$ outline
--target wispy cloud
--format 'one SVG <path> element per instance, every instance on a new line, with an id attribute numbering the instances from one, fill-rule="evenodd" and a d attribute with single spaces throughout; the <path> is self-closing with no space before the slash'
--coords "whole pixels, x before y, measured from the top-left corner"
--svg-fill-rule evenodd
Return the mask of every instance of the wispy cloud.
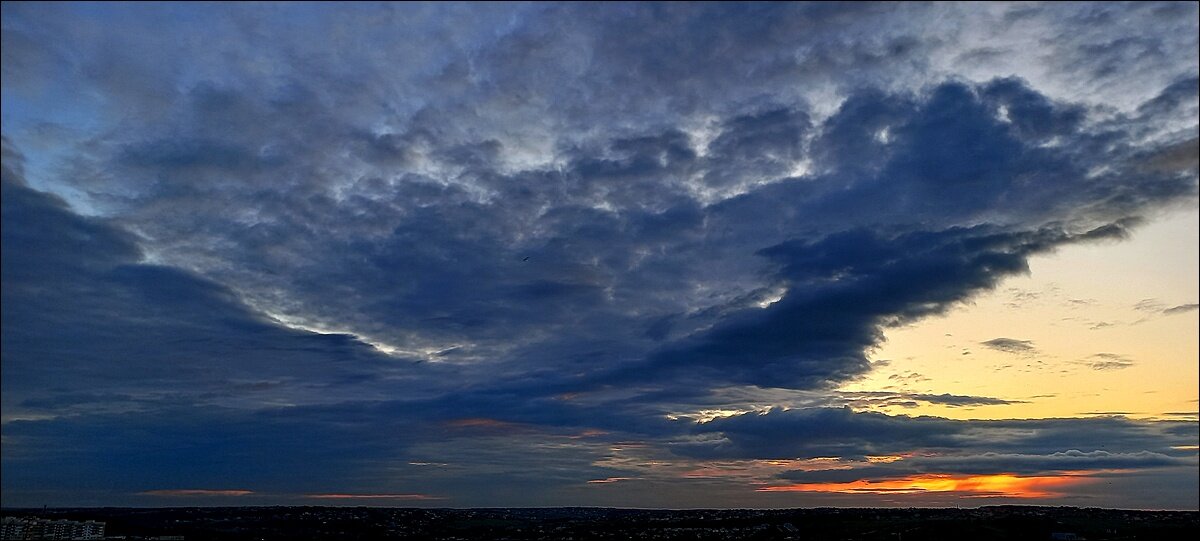
<path id="1" fill-rule="evenodd" d="M 1200 308 L 1200 304 L 1194 303 L 1187 304 L 1183 304 L 1163 309 L 1162 312 L 1165 315 L 1172 315 L 1195 311 Z"/>
<path id="2" fill-rule="evenodd" d="M 142 495 L 168 497 L 215 497 L 246 496 L 255 494 L 254 491 L 242 489 L 160 489 L 141 492 L 137 494 Z"/>
<path id="3" fill-rule="evenodd" d="M 991 397 L 965 395 L 898 392 L 888 391 L 842 391 L 838 394 L 845 398 L 855 407 L 903 405 L 916 401 L 953 407 L 969 407 L 1020 404 L 1027 402 L 1020 400 L 1014 400 Z"/>
<path id="4" fill-rule="evenodd" d="M 447 498 L 422 494 L 358 494 L 328 493 L 326 494 L 306 494 L 305 498 L 313 499 L 332 500 L 395 500 L 416 501 L 441 500 Z"/>
<path id="5" fill-rule="evenodd" d="M 1032 341 L 1028 340 L 1023 340 L 1001 337 L 982 342 L 980 344 L 991 349 L 1007 353 L 1026 356 L 1037 354 L 1038 350 Z"/>
<path id="6" fill-rule="evenodd" d="M 587 480 L 587 483 L 592 484 L 605 484 L 614 483 L 631 480 L 637 478 L 627 477 L 607 477 L 609 478 Z"/>
<path id="7" fill-rule="evenodd" d="M 1126 369 L 1135 365 L 1137 363 L 1133 359 L 1127 356 L 1113 353 L 1097 353 L 1092 355 L 1083 361 L 1087 366 L 1095 370 L 1105 371 Z"/>

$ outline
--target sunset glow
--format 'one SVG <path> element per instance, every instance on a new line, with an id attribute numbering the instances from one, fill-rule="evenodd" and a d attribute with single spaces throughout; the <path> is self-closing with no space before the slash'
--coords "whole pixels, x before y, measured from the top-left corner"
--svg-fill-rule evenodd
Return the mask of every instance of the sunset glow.
<path id="1" fill-rule="evenodd" d="M 1050 476 L 1020 476 L 1009 474 L 973 475 L 929 474 L 896 479 L 864 480 L 842 483 L 810 483 L 760 487 L 757 491 L 768 492 L 820 492 L 854 494 L 888 494 L 895 495 L 937 492 L 959 492 L 968 497 L 1045 498 L 1060 493 L 1054 490 L 1082 484 L 1092 481 L 1085 472 Z"/>

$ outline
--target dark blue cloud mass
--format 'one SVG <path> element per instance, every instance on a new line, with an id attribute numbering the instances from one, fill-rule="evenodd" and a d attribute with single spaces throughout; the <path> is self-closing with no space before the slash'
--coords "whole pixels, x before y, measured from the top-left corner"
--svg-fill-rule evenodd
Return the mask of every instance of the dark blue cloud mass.
<path id="1" fill-rule="evenodd" d="M 165 504 L 173 490 L 237 490 L 252 503 L 295 503 L 311 493 L 422 494 L 439 506 L 613 504 L 586 481 L 635 477 L 655 488 L 622 505 L 800 505 L 832 499 L 765 499 L 746 478 L 698 481 L 684 473 L 705 461 L 739 461 L 756 481 L 844 482 L 933 472 L 1038 474 L 1101 469 L 1133 485 L 1178 472 L 1174 491 L 1142 502 L 1095 494 L 1062 494 L 1057 502 L 1196 508 L 1196 422 L 1110 418 L 973 421 L 897 416 L 851 409 L 881 404 L 1003 407 L 1023 401 L 1008 397 L 836 389 L 867 374 L 887 330 L 947 311 L 1029 268 L 1028 258 L 1074 244 L 1114 241 L 1165 209 L 1197 205 L 1197 5 L 1188 3 L 1006 5 L 888 4 L 268 4 L 13 4 L 3 12 L 3 484 L 5 504 Z M 763 461 L 835 457 L 862 468 L 760 472 Z M 1029 341 L 999 337 L 982 345 L 1020 355 L 1037 352 Z M 194 503 L 229 503 L 217 492 L 192 492 Z M 873 455 L 906 455 L 894 463 L 862 465 Z"/>

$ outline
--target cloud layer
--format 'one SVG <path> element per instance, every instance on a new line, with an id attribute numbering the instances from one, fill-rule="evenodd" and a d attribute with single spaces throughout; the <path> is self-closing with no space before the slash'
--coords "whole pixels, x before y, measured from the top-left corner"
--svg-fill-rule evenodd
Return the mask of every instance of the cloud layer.
<path id="1" fill-rule="evenodd" d="M 1028 269 L 1027 258 L 1073 244 L 1116 241 L 1161 209 L 1197 204 L 1197 74 L 1195 4 L 992 6 L 783 4 L 432 6 L 6 6 L 4 14 L 3 330 L 4 487 L 7 503 L 145 503 L 167 494 L 286 501 L 292 498 L 427 500 L 464 505 L 602 504 L 608 495 L 586 492 L 595 478 L 657 483 L 662 505 L 688 501 L 688 470 L 741 460 L 738 474 L 714 484 L 710 505 L 733 505 L 755 496 L 752 483 L 928 474 L 1042 474 L 1066 471 L 1129 472 L 1194 471 L 1195 423 L 1106 418 L 975 421 L 889 416 L 837 407 L 878 401 L 1002 407 L 1015 399 L 928 393 L 844 394 L 833 390 L 866 374 L 887 329 L 939 314 Z M 758 461 L 836 458 L 862 462 L 869 455 L 910 455 L 904 461 L 828 473 L 766 471 Z M 1038 354 L 1032 342 L 1000 337 L 981 345 L 1021 356 Z M 1180 490 L 1146 505 L 1195 508 L 1195 491 Z M 1121 368 L 1125 358 L 1096 358 L 1093 369 Z M 1168 315 L 1194 310 L 1195 304 L 1159 309 Z"/>

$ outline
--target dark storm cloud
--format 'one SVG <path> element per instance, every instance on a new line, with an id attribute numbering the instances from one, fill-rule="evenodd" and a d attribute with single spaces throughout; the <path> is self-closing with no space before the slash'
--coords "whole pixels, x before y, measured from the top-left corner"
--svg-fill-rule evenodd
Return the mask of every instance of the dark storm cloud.
<path id="1" fill-rule="evenodd" d="M 1143 422 L 1116 417 L 1080 419 L 978 420 L 965 421 L 925 416 L 917 417 L 893 416 L 871 412 L 855 412 L 849 408 L 809 408 L 746 413 L 695 424 L 692 431 L 699 437 L 677 441 L 671 448 L 675 452 L 695 457 L 781 459 L 827 457 L 862 457 L 868 455 L 896 455 L 914 451 L 965 454 L 992 452 L 1040 455 L 1073 451 L 1077 452 L 1134 453 L 1146 451 L 1177 457 L 1192 456 L 1192 452 L 1180 451 L 1172 446 L 1193 445 L 1198 433 L 1196 423 L 1171 421 Z"/>
<path id="2" fill-rule="evenodd" d="M 173 441 L 196 442 L 188 457 L 214 456 L 207 484 L 271 491 L 431 493 L 436 485 L 484 504 L 506 504 L 505 480 L 529 492 L 623 474 L 601 465 L 609 443 L 628 440 L 690 456 L 794 456 L 798 454 L 900 452 L 929 447 L 1040 456 L 1066 452 L 1162 453 L 1163 425 L 1114 420 L 980 422 L 801 409 L 719 419 L 694 427 L 684 419 L 697 409 L 763 404 L 732 393 L 807 393 L 801 404 L 880 400 L 968 407 L 1012 404 L 1000 398 L 924 393 L 837 397 L 826 391 L 869 371 L 868 355 L 888 328 L 939 314 L 1027 268 L 1027 258 L 1075 243 L 1115 240 L 1160 208 L 1196 201 L 1194 78 L 1166 60 L 1194 50 L 1195 39 L 1188 6 L 992 6 L 979 12 L 953 5 L 821 4 L 462 5 L 231 5 L 209 10 L 176 5 L 5 6 L 4 337 L 5 487 L 30 488 L 35 477 L 10 477 L 16 455 L 34 472 L 72 462 L 128 480 L 128 493 L 192 486 L 161 457 L 143 473 L 101 465 L 140 462 L 139 443 L 166 450 Z M 416 478 L 404 491 L 370 480 L 401 457 L 463 465 L 450 476 Z M 1004 33 L 1031 24 L 1061 36 L 1036 60 Z M 278 481 L 307 460 L 332 462 L 308 487 Z M 1029 342 L 997 338 L 986 346 L 1031 354 Z M 314 449 L 302 449 L 294 427 L 312 426 Z M 558 438 L 562 451 L 549 451 L 525 439 Z M 278 464 L 257 474 L 236 462 L 258 464 L 278 456 Z M 952 59 L 975 50 L 969 73 Z M 66 445 L 96 431 L 95 447 Z M 1049 69 L 1009 69 L 1008 59 L 1035 65 Z M 352 478 L 358 490 L 321 485 Z M 26 173 L 9 138 L 29 156 Z M 1109 436 L 1121 450 L 1092 445 Z M 64 451 L 36 459 L 39 448 Z"/>
<path id="3" fill-rule="evenodd" d="M 870 366 L 864 351 L 879 341 L 882 327 L 936 314 L 978 290 L 992 287 L 1003 276 L 1024 270 L 1027 256 L 1075 239 L 1109 234 L 1099 230 L 1075 236 L 1052 230 L 1012 234 L 977 228 L 967 229 L 952 228 L 938 233 L 913 233 L 892 237 L 861 230 L 832 235 L 816 242 L 788 242 L 764 249 L 761 254 L 779 263 L 789 291 L 784 298 L 766 308 L 732 316 L 726 322 L 675 347 L 655 354 L 646 361 L 612 377 L 617 381 L 634 377 L 643 379 L 668 375 L 685 381 L 708 378 L 766 386 L 790 386 L 796 388 L 819 388 L 865 371 Z M 998 340 L 1012 349 L 1011 341 L 1022 345 L 1021 354 L 1033 349 L 1027 342 Z"/>
<path id="4" fill-rule="evenodd" d="M 694 429 L 697 433 L 719 437 L 681 442 L 671 447 L 674 452 L 689 456 L 712 458 L 758 458 L 781 459 L 845 456 L 859 457 L 869 454 L 887 454 L 901 450 L 929 447 L 951 447 L 963 437 L 956 422 L 934 417 L 904 418 L 869 412 L 857 413 L 848 408 L 815 408 L 747 413 L 700 423 Z"/>
<path id="5" fill-rule="evenodd" d="M 1178 79 L 1168 86 L 1157 96 L 1139 106 L 1138 112 L 1146 116 L 1162 116 L 1179 113 L 1181 108 L 1185 107 L 1189 104 L 1194 104 L 1197 100 L 1197 95 L 1200 91 L 1200 78 L 1193 76 Z"/>
<path id="6" fill-rule="evenodd" d="M 305 333 L 282 327 L 245 306 L 231 289 L 177 268 L 145 263 L 136 237 L 102 220 L 74 215 L 61 199 L 27 188 L 21 176 L 21 162 L 7 145 L 3 177 L 3 290 L 4 404 L 6 416 L 31 407 L 36 411 L 55 411 L 76 406 L 149 408 L 156 401 L 261 404 L 272 401 L 338 401 L 338 390 L 353 387 L 360 393 L 381 377 L 404 379 L 411 361 L 388 358 L 348 335 Z M 246 382 L 271 381 L 269 386 L 246 386 Z"/>
<path id="7" fill-rule="evenodd" d="M 252 303 L 316 328 L 342 329 L 407 350 L 452 350 L 461 358 L 507 358 L 515 345 L 527 360 L 526 346 L 549 352 L 556 344 L 592 343 L 610 359 L 644 356 L 649 340 L 669 329 L 676 339 L 713 324 L 713 317 L 735 313 L 792 277 L 761 278 L 782 252 L 747 252 L 746 245 L 854 242 L 830 233 L 866 218 L 883 227 L 922 217 L 948 225 L 996 211 L 996 201 L 1008 201 L 1017 214 L 1031 201 L 1071 201 L 1013 181 L 1057 174 L 1083 182 L 1085 165 L 1039 149 L 1042 137 L 1078 126 L 1079 107 L 1057 105 L 1016 80 L 1006 79 L 978 90 L 950 83 L 915 97 L 865 93 L 863 109 L 882 109 L 890 134 L 879 170 L 842 191 L 838 186 L 854 176 L 820 176 L 806 182 L 777 182 L 799 158 L 811 123 L 803 109 L 775 107 L 722 119 L 702 159 L 679 129 L 602 141 L 596 146 L 572 147 L 565 169 L 504 172 L 495 163 L 507 147 L 499 142 L 457 143 L 437 129 L 417 125 L 404 132 L 387 133 L 412 161 L 429 163 L 449 179 L 411 170 L 392 177 L 368 167 L 359 178 L 321 178 L 310 171 L 361 169 L 351 126 L 316 93 L 295 82 L 261 98 L 229 88 L 199 87 L 183 95 L 165 131 L 121 146 L 114 166 L 136 178 L 161 179 L 122 187 L 120 207 L 133 206 L 122 218 L 155 240 L 161 255 L 235 287 Z M 1016 253 L 1006 267 L 983 271 L 955 293 L 948 283 L 939 292 L 897 291 L 911 299 L 878 300 L 876 313 L 847 313 L 838 366 L 802 368 L 791 385 L 820 386 L 862 371 L 861 349 L 877 341 L 875 324 L 906 302 L 944 306 L 1023 268 Z M 870 292 L 843 290 L 802 306 L 794 294 L 751 319 L 777 314 L 781 321 L 827 309 L 837 326 L 837 304 Z M 732 174 L 743 182 L 773 181 L 767 188 L 706 208 L 691 199 L 692 193 Z M 838 113 L 813 144 L 826 149 L 827 164 L 861 161 L 832 151 L 856 146 L 821 141 L 847 119 Z M 872 245 L 924 242 L 915 235 L 894 240 L 865 227 L 857 234 L 882 237 Z M 712 298 L 690 297 L 686 291 L 698 287 L 717 292 Z M 347 148 L 336 158 L 322 158 L 324 148 Z M 740 381 L 762 382 L 749 366 Z M 1007 124 L 994 114 L 999 106 L 1009 107 Z M 512 336 L 531 336 L 532 344 L 513 343 Z M 639 329 L 617 337 L 614 329 Z"/>
<path id="8" fill-rule="evenodd" d="M 1196 170 L 1200 165 L 1200 139 L 1193 138 L 1150 154 L 1146 160 L 1147 165 L 1151 168 L 1163 171 L 1181 171 Z"/>
<path id="9" fill-rule="evenodd" d="M 1009 78 L 992 81 L 982 89 L 982 93 L 993 100 L 1002 110 L 1005 117 L 1010 121 L 1021 138 L 1029 140 L 1044 140 L 1054 136 L 1068 135 L 1076 132 L 1086 116 L 1086 110 L 1079 106 L 1064 106 L 1054 103 L 1045 96 L 1027 87 L 1021 80 Z"/>
<path id="10" fill-rule="evenodd" d="M 790 206 L 742 223 L 702 251 L 693 245 L 704 219 L 721 223 L 735 218 L 738 204 L 701 208 L 657 178 L 715 171 L 711 163 L 736 164 L 743 175 L 779 175 L 776 164 L 793 159 L 806 121 L 801 113 L 778 110 L 736 117 L 722 124 L 703 161 L 683 143 L 679 133 L 612 140 L 599 150 L 604 159 L 578 158 L 565 171 L 467 174 L 459 183 L 368 180 L 390 197 L 373 196 L 352 184 L 346 195 L 328 194 L 301 176 L 283 192 L 262 183 L 246 194 L 253 206 L 200 186 L 216 184 L 240 191 L 223 177 L 231 170 L 248 179 L 283 174 L 234 146 L 223 145 L 211 167 L 198 167 L 192 157 L 209 144 L 200 139 L 136 144 L 123 150 L 121 162 L 136 169 L 170 170 L 171 181 L 149 186 L 150 205 L 143 203 L 131 215 L 155 237 L 179 238 L 178 246 L 196 250 L 182 257 L 225 282 L 238 283 L 250 300 L 300 317 L 319 329 L 348 326 L 368 337 L 403 347 L 425 348 L 423 342 L 467 342 L 455 348 L 456 355 L 496 357 L 498 343 L 527 328 L 591 329 L 585 321 L 617 321 L 637 329 L 670 320 L 678 335 L 712 323 L 678 318 L 679 311 L 694 310 L 680 294 L 691 283 L 718 290 L 736 286 L 733 277 L 764 270 L 764 262 L 786 258 L 783 246 L 856 242 L 854 238 L 832 235 L 822 241 L 779 239 L 781 248 L 760 251 L 765 260 L 732 261 L 698 269 L 691 261 L 724 253 L 734 255 L 756 231 L 749 226 L 785 212 L 853 214 L 877 192 L 904 189 L 908 216 L 953 208 L 975 212 L 989 208 L 988 190 L 1009 191 L 1004 179 L 1021 177 L 1028 168 L 1045 174 L 1069 162 L 1021 149 L 1023 144 L 969 88 L 954 84 L 937 87 L 924 102 L 914 102 L 892 137 L 899 151 L 877 178 L 866 179 L 848 191 L 831 191 L 826 181 L 777 183 L 780 190 L 817 192 L 777 195 L 771 202 L 794 201 Z M 944 283 L 937 292 L 898 291 L 911 299 L 877 299 L 876 313 L 846 313 L 844 349 L 836 355 L 844 368 L 813 366 L 791 385 L 812 386 L 842 379 L 863 369 L 858 352 L 876 341 L 875 325 L 907 302 L 926 304 L 907 317 L 916 317 L 989 286 L 1006 273 L 1023 271 L 1023 253 L 1011 254 L 1004 266 L 990 267 L 984 255 L 964 264 L 961 288 Z M 187 97 L 197 119 L 301 107 L 314 118 L 331 117 L 305 92 L 266 103 L 235 95 L 214 98 L 208 90 Z M 812 306 L 798 305 L 794 295 L 762 312 L 785 320 L 800 312 L 835 311 L 843 296 L 870 295 L 844 287 L 826 300 L 813 292 Z M 936 156 L 924 156 L 925 139 L 946 137 L 958 117 L 965 133 L 949 137 L 975 146 Z M 630 333 L 615 352 L 612 337 L 575 336 L 574 343 L 603 340 L 611 357 L 634 356 L 647 335 Z M 941 243 L 937 235 L 910 235 L 892 239 L 866 229 L 857 232 L 881 250 L 889 243 L 907 243 L 919 254 L 921 242 Z M 702 301 L 709 306 L 700 316 L 742 311 L 728 296 Z M 911 165 L 933 162 L 961 163 L 965 169 L 941 168 L 934 179 Z M 960 178 L 985 184 L 961 190 L 961 201 L 947 186 L 926 192 L 928 183 L 957 185 Z M 762 146 L 763 136 L 784 146 L 750 154 L 748 145 Z M 190 206 L 197 212 L 179 221 L 165 209 Z M 980 149 L 986 148 L 989 180 L 980 177 Z M 488 201 L 493 186 L 515 196 Z M 1039 108 L 1015 109 L 1011 116 L 1039 114 Z M 749 366 L 742 382 L 762 382 Z M 260 152 L 281 152 L 292 143 L 284 142 Z M 1037 240 L 1028 247 L 1034 252 L 1052 247 Z M 306 164 L 308 157 L 266 161 Z M 430 201 L 408 209 L 397 201 Z M 913 261 L 905 272 L 915 272 L 926 263 Z M 629 319 L 632 305 L 647 316 Z M 356 258 L 364 264 L 346 268 L 345 259 Z M 214 229 L 241 222 L 246 228 Z M 766 222 L 773 229 L 797 226 Z M 214 196 L 229 203 L 211 207 Z M 188 133 L 211 131 L 201 124 Z M 669 280 L 684 273 L 691 281 Z"/>

